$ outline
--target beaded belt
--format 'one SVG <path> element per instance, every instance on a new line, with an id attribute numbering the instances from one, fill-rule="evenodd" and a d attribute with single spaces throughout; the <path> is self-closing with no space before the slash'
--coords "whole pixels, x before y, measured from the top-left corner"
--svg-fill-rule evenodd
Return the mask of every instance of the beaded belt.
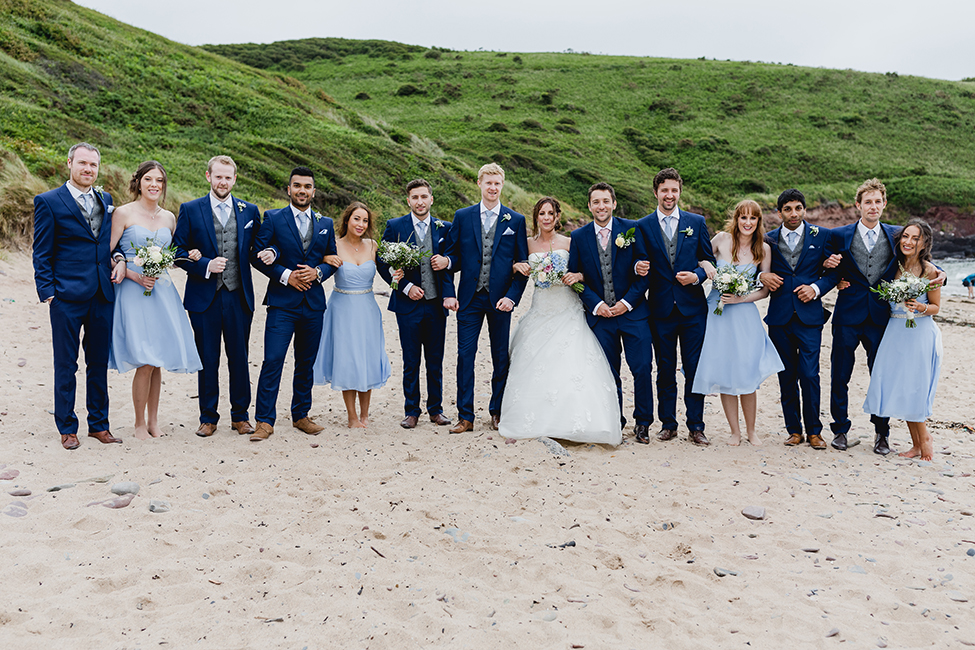
<path id="1" fill-rule="evenodd" d="M 893 318 L 907 319 L 907 314 L 901 313 L 893 313 L 889 317 Z M 915 319 L 919 319 L 925 317 L 930 317 L 930 314 L 919 313 L 915 313 L 914 316 Z"/>
<path id="2" fill-rule="evenodd" d="M 351 295 L 361 295 L 366 294 L 373 293 L 373 289 L 369 289 L 350 291 L 341 289 L 337 287 L 333 287 L 334 291 L 344 294 Z"/>

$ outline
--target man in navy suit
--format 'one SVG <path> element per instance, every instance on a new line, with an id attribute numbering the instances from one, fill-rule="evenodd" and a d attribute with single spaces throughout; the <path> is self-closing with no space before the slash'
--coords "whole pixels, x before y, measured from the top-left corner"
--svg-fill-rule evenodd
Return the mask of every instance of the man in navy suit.
<path id="1" fill-rule="evenodd" d="M 658 415 L 663 426 L 657 438 L 667 442 L 677 436 L 676 401 L 677 346 L 679 341 L 684 379 L 684 401 L 690 441 L 699 446 L 708 446 L 703 419 L 704 396 L 691 391 L 704 339 L 708 307 L 701 284 L 706 278 L 706 273 L 697 265 L 704 259 L 716 265 L 704 216 L 679 210 L 678 202 L 682 188 L 682 180 L 676 169 L 666 167 L 655 175 L 653 186 L 658 203 L 657 211 L 638 221 L 636 242 L 638 259 L 637 273 L 650 276 L 648 299 L 654 350 L 656 355 Z"/>
<path id="2" fill-rule="evenodd" d="M 778 373 L 782 409 L 789 437 L 784 445 L 793 446 L 804 443 L 803 426 L 810 446 L 815 449 L 826 449 L 820 416 L 820 352 L 823 326 L 830 314 L 823 308 L 821 297 L 836 285 L 838 279 L 833 271 L 824 271 L 824 263 L 830 256 L 830 231 L 804 222 L 806 203 L 803 193 L 796 189 L 788 189 L 778 196 L 777 207 L 783 225 L 767 234 L 766 240 L 771 249 L 771 271 L 760 274 L 759 281 L 771 290 L 766 320 L 770 337 L 786 369 Z"/>
<path id="3" fill-rule="evenodd" d="M 181 260 L 176 263 L 188 273 L 183 304 L 189 314 L 203 368 L 198 374 L 198 395 L 200 410 L 200 425 L 196 435 L 203 437 L 213 436 L 218 420 L 220 343 L 223 336 L 230 378 L 231 425 L 241 436 L 255 433 L 247 414 L 252 400 L 248 361 L 249 338 L 255 303 L 250 266 L 251 248 L 260 226 L 260 215 L 257 206 L 236 198 L 230 193 L 237 179 L 237 165 L 230 156 L 220 155 L 209 160 L 206 175 L 212 189 L 207 196 L 182 204 L 173 238 L 178 257 L 185 258 L 192 248 L 201 252 L 201 258 L 196 261 Z"/>
<path id="4" fill-rule="evenodd" d="M 87 369 L 86 392 L 88 435 L 104 443 L 121 443 L 109 431 L 109 400 L 107 382 L 107 368 L 113 324 L 115 291 L 111 284 L 121 282 L 125 273 L 125 259 L 117 249 L 113 257 L 111 245 L 112 196 L 93 185 L 99 173 L 100 151 L 88 142 L 71 146 L 68 155 L 69 180 L 63 186 L 36 196 L 34 200 L 34 227 L 33 260 L 36 287 L 40 301 L 50 304 L 55 382 L 55 419 L 63 447 L 71 451 L 80 445 L 77 436 L 79 422 L 74 410 L 79 339 L 82 328 L 85 332 L 82 342 Z"/>
<path id="5" fill-rule="evenodd" d="M 432 422 L 438 425 L 448 425 L 452 422 L 444 416 L 442 402 L 442 376 L 447 310 L 457 311 L 458 306 L 452 279 L 447 271 L 434 271 L 431 264 L 432 255 L 444 255 L 446 248 L 446 238 L 450 224 L 433 218 L 430 214 L 433 198 L 430 183 L 423 179 L 414 179 L 407 184 L 407 201 L 411 209 L 410 214 L 388 221 L 382 239 L 388 242 L 408 242 L 416 245 L 429 254 L 421 263 L 420 268 L 404 270 L 404 276 L 399 282 L 398 289 L 391 292 L 387 310 L 395 313 L 403 355 L 403 389 L 405 401 L 405 419 L 399 424 L 409 430 L 415 427 L 421 414 L 419 380 L 421 356 L 426 360 L 427 394 L 426 409 Z M 378 263 L 378 272 L 388 283 L 392 283 L 392 269 L 380 259 Z"/>
<path id="6" fill-rule="evenodd" d="M 474 429 L 474 369 L 478 338 L 485 317 L 488 323 L 493 366 L 492 393 L 489 405 L 492 429 L 496 430 L 501 416 L 501 406 L 509 365 L 508 350 L 511 312 L 522 296 L 527 283 L 527 277 L 513 272 L 513 263 L 527 261 L 528 256 L 525 219 L 522 215 L 501 204 L 500 199 L 505 177 L 504 170 L 496 163 L 488 163 L 479 170 L 477 182 L 483 198 L 479 203 L 456 211 L 446 239 L 446 255 L 435 255 L 430 262 L 435 271 L 447 269 L 452 273 L 461 273 L 457 295 L 459 304 L 458 323 L 457 402 L 460 420 L 449 432 L 458 434 Z"/>
<path id="7" fill-rule="evenodd" d="M 622 414 L 621 353 L 625 350 L 626 360 L 634 379 L 634 404 L 635 434 L 638 442 L 649 443 L 648 431 L 653 419 L 652 367 L 653 351 L 650 331 L 647 326 L 648 312 L 645 296 L 649 279 L 634 272 L 636 260 L 635 233 L 636 222 L 612 216 L 617 204 L 614 189 L 609 184 L 601 182 L 590 186 L 588 204 L 594 220 L 572 232 L 568 270 L 582 274 L 585 287 L 581 295 L 587 314 L 587 321 L 609 362 L 616 382 L 622 422 L 626 423 Z"/>
<path id="8" fill-rule="evenodd" d="M 337 254 L 333 221 L 314 212 L 311 203 L 315 193 L 314 174 L 310 168 L 300 166 L 292 169 L 287 190 L 291 200 L 290 205 L 282 209 L 266 211 L 253 247 L 252 263 L 256 269 L 268 276 L 269 280 L 265 301 L 267 308 L 264 348 L 265 355 L 260 374 L 255 411 L 257 425 L 250 441 L 266 440 L 272 433 L 276 417 L 276 404 L 285 356 L 293 338 L 295 363 L 291 412 L 293 426 L 310 435 L 316 435 L 323 429 L 309 418 L 313 380 L 313 365 L 319 349 L 326 303 L 322 283 L 335 272 L 335 267 L 323 262 L 324 256 Z"/>

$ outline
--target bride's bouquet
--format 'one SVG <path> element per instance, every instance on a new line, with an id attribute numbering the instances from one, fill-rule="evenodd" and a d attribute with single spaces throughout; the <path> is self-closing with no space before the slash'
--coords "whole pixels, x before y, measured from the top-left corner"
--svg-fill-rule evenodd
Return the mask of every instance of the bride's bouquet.
<path id="1" fill-rule="evenodd" d="M 420 249 L 417 245 L 407 242 L 390 242 L 381 240 L 378 244 L 377 254 L 381 260 L 395 270 L 403 270 L 417 268 L 428 254 Z M 394 279 L 390 286 L 393 291 L 398 290 L 398 281 Z"/>
<path id="2" fill-rule="evenodd" d="M 135 256 L 132 260 L 135 265 L 142 267 L 142 275 L 153 278 L 158 278 L 170 268 L 174 266 L 176 259 L 176 249 L 174 245 L 163 247 L 156 244 L 154 237 L 150 237 L 140 246 L 131 245 L 135 251 Z M 143 296 L 151 296 L 153 289 L 147 289 L 143 291 Z"/>
<path id="3" fill-rule="evenodd" d="M 529 261 L 530 269 L 530 277 L 534 282 L 536 287 L 544 289 L 550 288 L 554 284 L 562 284 L 562 279 L 567 272 L 567 262 L 564 256 L 554 255 L 551 251 L 535 261 Z M 583 283 L 577 282 L 570 286 L 575 292 L 582 293 L 584 289 Z"/>
<path id="4" fill-rule="evenodd" d="M 755 275 L 744 270 L 740 270 L 730 265 L 720 269 L 712 280 L 713 289 L 718 291 L 720 295 L 729 294 L 737 296 L 745 296 L 755 289 Z M 723 312 L 724 300 L 721 296 L 713 313 L 720 316 Z"/>
<path id="5" fill-rule="evenodd" d="M 931 290 L 931 282 L 925 278 L 920 278 L 905 270 L 900 266 L 901 274 L 899 278 L 889 281 L 882 281 L 877 288 L 870 287 L 871 292 L 877 293 L 883 300 L 892 303 L 905 303 L 909 300 L 914 300 Z M 915 321 L 915 313 L 904 305 L 907 315 L 905 327 L 910 328 L 918 327 Z"/>

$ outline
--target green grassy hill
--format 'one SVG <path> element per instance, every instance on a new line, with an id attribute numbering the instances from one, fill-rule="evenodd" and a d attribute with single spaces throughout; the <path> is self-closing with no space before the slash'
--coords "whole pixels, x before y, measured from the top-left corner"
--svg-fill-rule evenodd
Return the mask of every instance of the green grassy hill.
<path id="1" fill-rule="evenodd" d="M 686 202 L 714 218 L 745 196 L 769 203 L 783 189 L 796 185 L 817 202 L 850 201 L 859 182 L 874 175 L 887 181 L 892 204 L 902 211 L 919 213 L 934 205 L 951 205 L 971 213 L 975 192 L 975 83 L 756 63 L 558 54 L 426 51 L 335 39 L 312 39 L 271 44 L 210 46 L 206 49 L 265 69 L 286 73 L 395 128 L 389 134 L 394 140 L 412 133 L 433 140 L 446 154 L 473 163 L 490 159 L 500 161 L 519 185 L 533 193 L 550 193 L 583 208 L 586 187 L 597 178 L 615 184 L 628 216 L 642 216 L 653 207 L 651 176 L 663 166 L 677 166 L 687 183 Z"/>

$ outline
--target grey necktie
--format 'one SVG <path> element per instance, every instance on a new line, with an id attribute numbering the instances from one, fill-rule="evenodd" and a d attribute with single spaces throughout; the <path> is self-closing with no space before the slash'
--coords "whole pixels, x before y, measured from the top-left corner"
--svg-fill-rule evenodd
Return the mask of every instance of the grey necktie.
<path id="1" fill-rule="evenodd" d="M 217 205 L 218 211 L 218 217 L 220 221 L 222 226 L 226 226 L 227 221 L 228 217 L 229 206 L 225 203 L 220 203 Z"/>
<path id="2" fill-rule="evenodd" d="M 86 216 L 90 216 L 92 211 L 92 196 L 88 193 L 80 195 L 80 198 L 84 207 L 85 213 L 86 211 Z"/>
<path id="3" fill-rule="evenodd" d="M 300 225 L 299 230 L 301 236 L 305 237 L 307 233 L 309 222 L 308 215 L 304 212 L 300 212 L 298 216 Z"/>
<path id="4" fill-rule="evenodd" d="M 876 231 L 870 230 L 866 232 L 867 238 L 867 248 L 868 252 L 872 252 L 872 250 L 876 242 Z"/>
<path id="5" fill-rule="evenodd" d="M 425 221 L 417 221 L 416 226 L 416 233 L 420 243 L 425 241 L 427 225 Z"/>
<path id="6" fill-rule="evenodd" d="M 796 246 L 798 237 L 798 232 L 792 231 L 787 234 L 787 243 L 791 251 L 794 251 Z"/>
<path id="7" fill-rule="evenodd" d="M 484 211 L 482 214 L 482 228 L 484 232 L 488 232 L 493 224 L 494 218 L 494 214 L 490 211 Z"/>
<path id="8" fill-rule="evenodd" d="M 677 223 L 677 218 L 672 215 L 666 218 L 667 222 L 668 238 L 672 239 L 674 236 Z"/>

